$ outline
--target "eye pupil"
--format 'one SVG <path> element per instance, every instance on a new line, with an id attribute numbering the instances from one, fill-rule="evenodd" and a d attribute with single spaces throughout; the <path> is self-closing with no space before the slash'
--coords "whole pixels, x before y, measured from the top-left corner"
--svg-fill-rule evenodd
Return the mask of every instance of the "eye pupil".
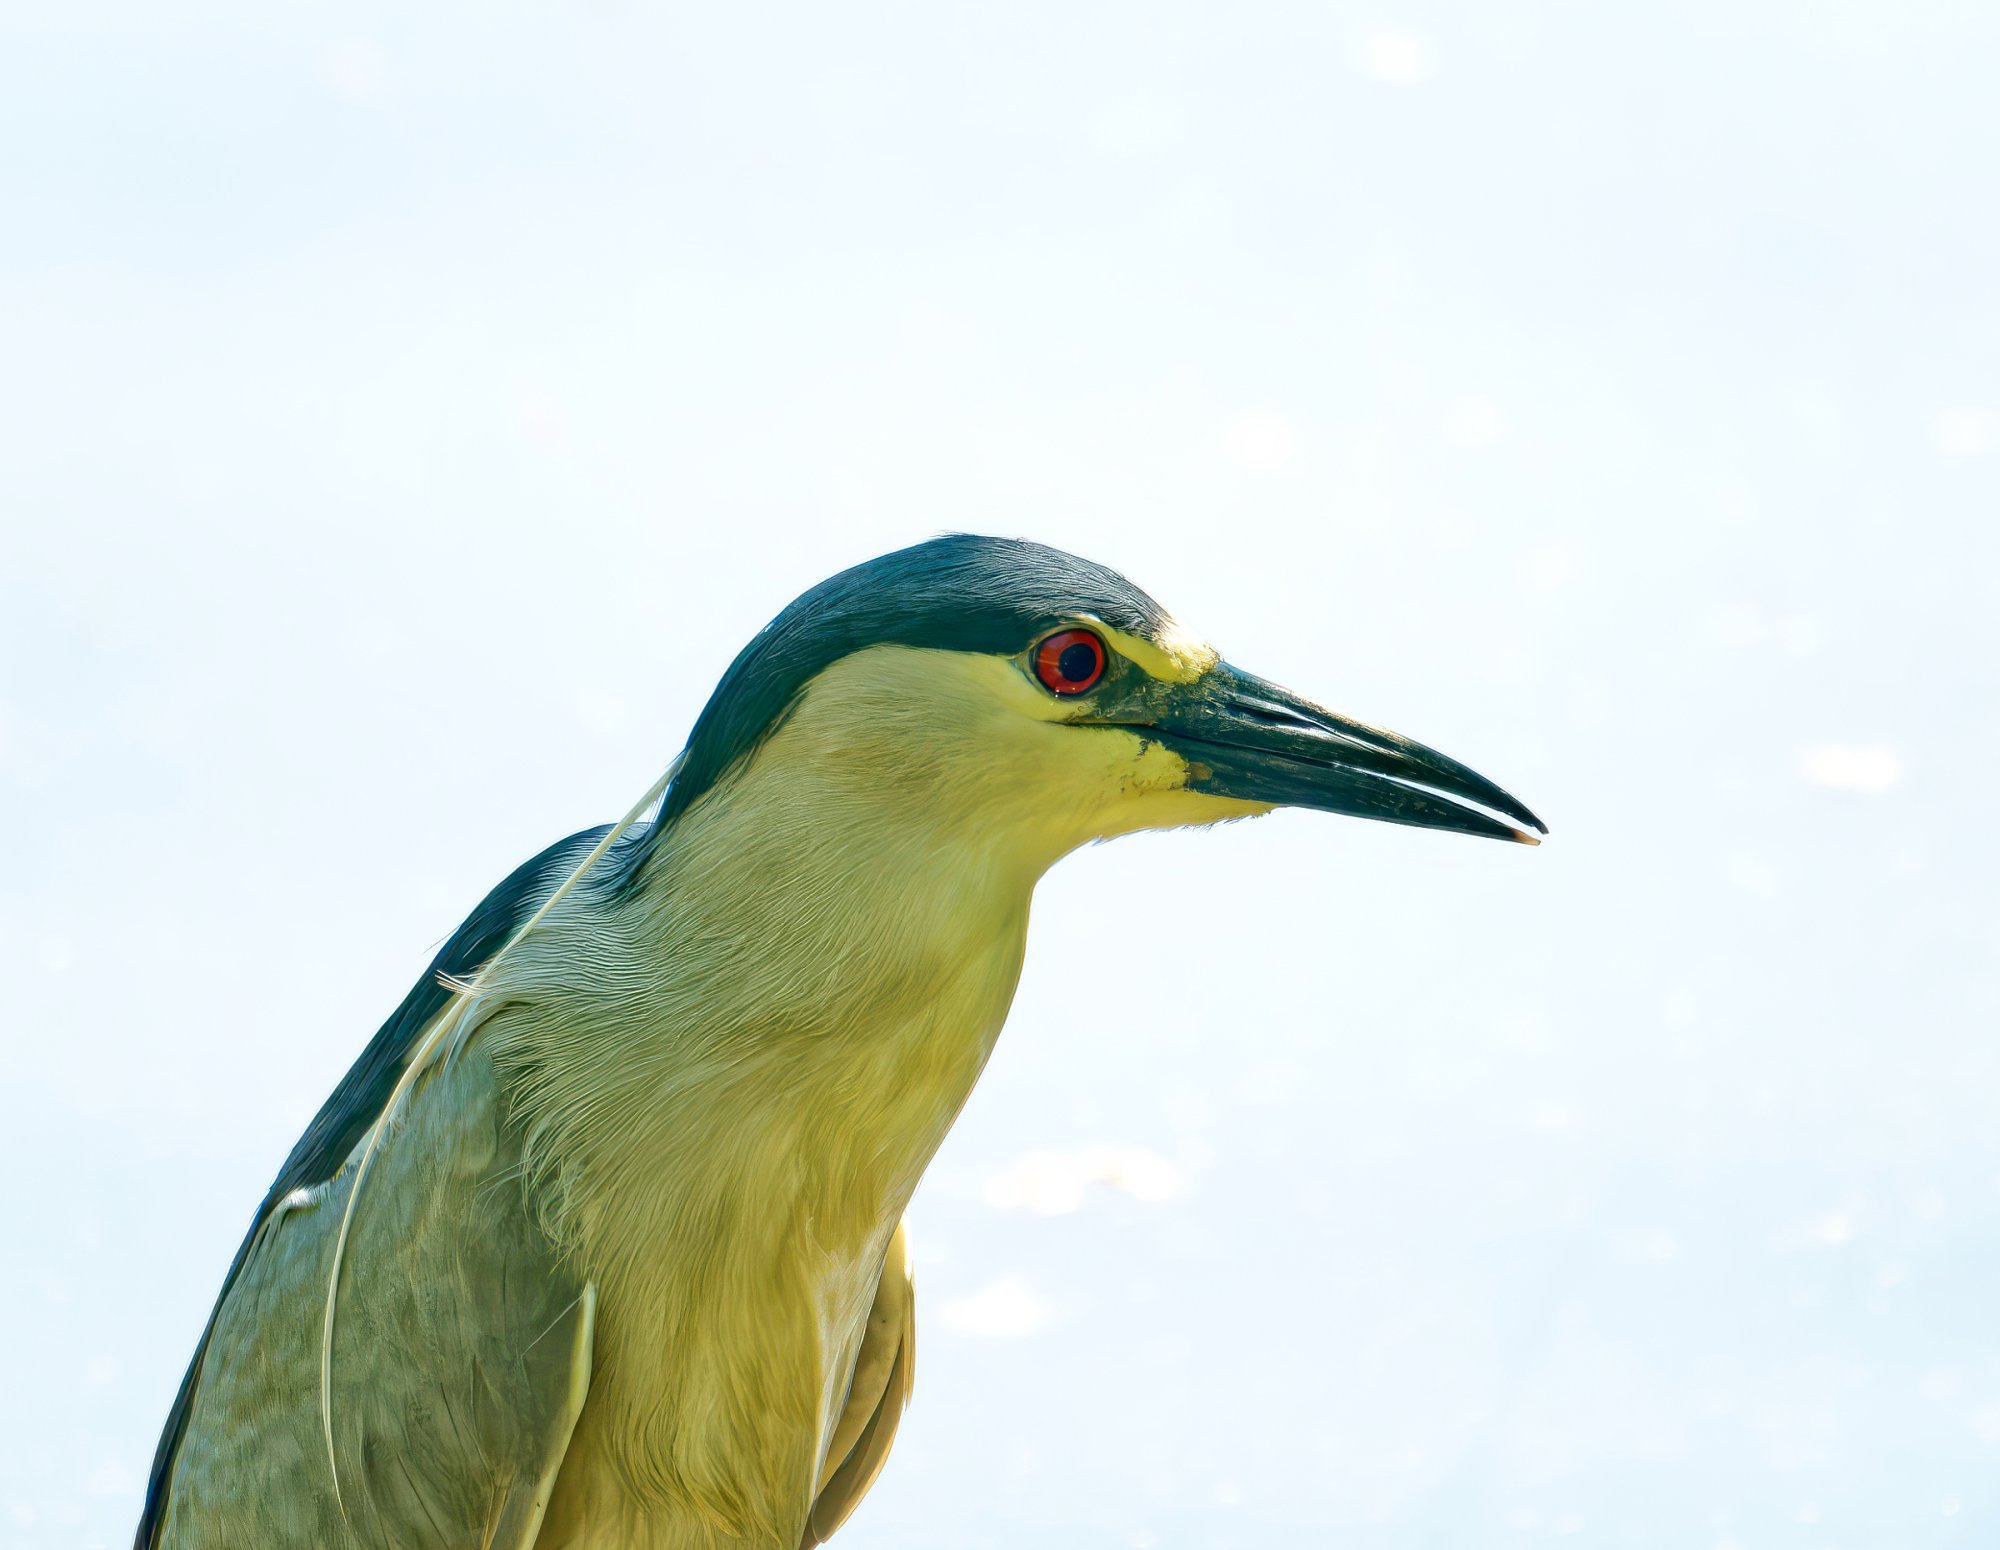
<path id="1" fill-rule="evenodd" d="M 1033 669 L 1044 687 L 1059 695 L 1079 695 L 1093 687 L 1103 675 L 1106 662 L 1105 647 L 1096 634 L 1085 629 L 1072 629 L 1059 632 L 1044 639 L 1034 651 Z"/>

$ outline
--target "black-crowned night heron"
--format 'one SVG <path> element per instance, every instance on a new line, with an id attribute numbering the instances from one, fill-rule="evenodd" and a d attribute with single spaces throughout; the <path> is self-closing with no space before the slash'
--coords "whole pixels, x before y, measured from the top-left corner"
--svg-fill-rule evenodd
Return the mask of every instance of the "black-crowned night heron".
<path id="1" fill-rule="evenodd" d="M 323 1105 L 255 1213 L 170 1415 L 152 1470 L 138 1545 L 253 1550 L 330 1546 L 796 1550 L 831 1535 L 879 1473 L 911 1387 L 914 1323 L 902 1212 L 993 1048 L 1021 970 L 1033 885 L 1053 862 L 1089 840 L 1300 806 L 1519 841 L 1542 823 L 1495 784 L 1422 745 L 1334 714 L 1232 666 L 1114 571 L 1028 542 L 951 535 L 855 567 L 810 590 L 754 639 L 725 673 L 673 769 L 623 823 L 573 836 L 521 866 L 473 911 Z"/>

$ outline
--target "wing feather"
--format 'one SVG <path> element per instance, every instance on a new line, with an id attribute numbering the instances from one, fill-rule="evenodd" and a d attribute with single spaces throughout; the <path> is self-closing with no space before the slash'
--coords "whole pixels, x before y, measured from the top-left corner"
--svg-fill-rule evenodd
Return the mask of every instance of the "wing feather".
<path id="1" fill-rule="evenodd" d="M 523 1193 L 517 1135 L 504 1118 L 487 1048 L 475 1038 L 452 1064 L 437 1068 L 411 1092 L 403 1123 L 380 1147 L 370 1208 L 358 1221 L 335 1386 L 340 1493 L 328 1468 L 317 1403 L 319 1300 L 353 1172 L 342 1173 L 308 1202 L 276 1213 L 264 1227 L 216 1315 L 165 1490 L 156 1542 L 170 1550 L 222 1547 L 437 1550 L 529 1545 L 585 1397 L 594 1349 L 595 1299 L 543 1233 Z"/>
<path id="2" fill-rule="evenodd" d="M 492 890 L 445 944 L 422 977 L 373 1038 L 305 1130 L 264 1197 L 225 1276 L 220 1293 L 168 1415 L 151 1468 L 143 1511 L 135 1538 L 135 1550 L 160 1550 L 169 1510 L 171 1490 L 220 1319 L 245 1278 L 290 1230 L 287 1219 L 300 1220 L 295 1204 L 303 1197 L 317 1208 L 338 1194 L 340 1170 L 372 1127 L 401 1076 L 406 1060 L 453 994 L 441 977 L 469 978 L 505 943 L 541 900 L 608 831 L 602 826 L 569 837 L 528 861 Z M 317 1237 L 326 1213 L 315 1210 L 310 1236 Z"/>
<path id="3" fill-rule="evenodd" d="M 901 1415 L 913 1390 L 915 1350 L 914 1292 L 905 1224 L 899 1224 L 891 1241 L 856 1362 L 846 1405 L 837 1423 L 822 1472 L 821 1487 L 810 1514 L 801 1550 L 825 1543 L 853 1512 L 885 1466 Z"/>

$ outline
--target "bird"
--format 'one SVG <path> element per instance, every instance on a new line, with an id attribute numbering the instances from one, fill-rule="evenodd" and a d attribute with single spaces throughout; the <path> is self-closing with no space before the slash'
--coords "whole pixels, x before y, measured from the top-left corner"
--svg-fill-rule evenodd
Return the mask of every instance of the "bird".
<path id="1" fill-rule="evenodd" d="M 913 1388 L 915 1320 L 905 1207 L 993 1051 L 1024 963 L 1032 891 L 1054 862 L 1091 841 L 1304 808 L 1532 844 L 1547 826 L 1501 787 L 1421 743 L 1341 715 L 1237 667 L 1115 570 L 1026 539 L 948 533 L 841 571 L 783 609 L 728 666 L 675 761 L 622 821 L 570 836 L 521 865 L 477 905 L 326 1099 L 257 1206 L 167 1418 L 151 1470 L 134 1550 L 383 1546 L 443 1550 L 804 1550 L 832 1536 L 880 1474 Z M 1158 933 L 1162 953 L 1203 928 L 1168 907 Z"/>

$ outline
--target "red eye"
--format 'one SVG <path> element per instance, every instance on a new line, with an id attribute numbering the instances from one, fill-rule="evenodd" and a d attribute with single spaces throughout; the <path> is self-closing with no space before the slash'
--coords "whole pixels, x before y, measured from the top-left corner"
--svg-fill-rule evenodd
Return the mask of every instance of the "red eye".
<path id="1" fill-rule="evenodd" d="M 1034 664 L 1037 677 L 1051 692 L 1066 696 L 1084 693 L 1096 684 L 1103 674 L 1106 660 L 1104 645 L 1096 635 L 1087 630 L 1071 629 L 1052 634 L 1035 649 Z"/>

